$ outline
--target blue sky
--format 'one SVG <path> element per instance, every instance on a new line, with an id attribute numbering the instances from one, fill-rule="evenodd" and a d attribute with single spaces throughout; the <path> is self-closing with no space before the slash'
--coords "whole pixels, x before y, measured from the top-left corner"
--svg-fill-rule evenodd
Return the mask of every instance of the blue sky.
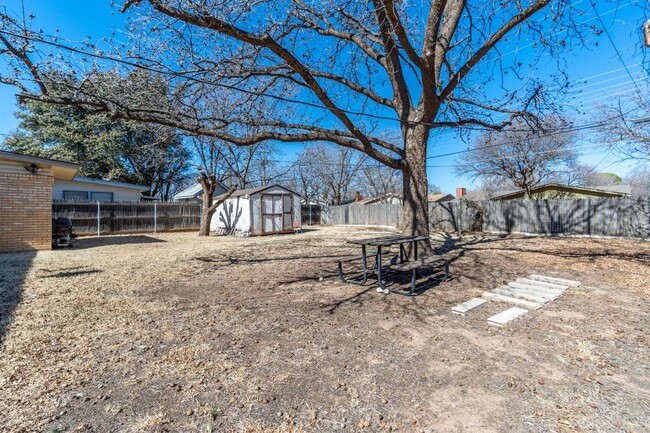
<path id="1" fill-rule="evenodd" d="M 643 93 L 647 91 L 646 83 L 648 76 L 646 55 L 641 31 L 640 26 L 647 18 L 644 8 L 636 6 L 645 2 L 623 1 L 616 3 L 601 0 L 595 2 L 606 28 L 621 56 L 622 62 L 605 33 L 597 38 L 598 46 L 577 49 L 564 56 L 567 66 L 566 71 L 573 82 L 578 96 L 570 103 L 576 107 L 582 100 L 582 107 L 586 114 L 572 115 L 576 124 L 590 123 L 595 112 L 594 104 L 617 97 L 628 98 L 633 94 L 632 76 Z M 51 33 L 58 29 L 62 37 L 73 40 L 81 40 L 89 36 L 95 41 L 111 35 L 113 29 L 121 29 L 124 17 L 115 9 L 110 6 L 110 0 L 57 0 L 4 0 L 7 10 L 20 14 L 22 2 L 27 12 L 36 14 L 35 26 Z M 584 154 L 581 160 L 586 163 L 598 166 L 598 171 L 614 172 L 624 177 L 632 167 L 631 162 L 617 162 L 617 157 L 606 150 L 596 146 L 598 139 L 592 134 L 583 134 L 578 144 Z M 429 181 L 441 187 L 444 192 L 453 192 L 458 185 L 472 188 L 471 179 L 457 177 L 453 172 L 454 156 L 429 159 Z M 10 133 L 16 126 L 14 88 L 0 84 L 0 134 Z M 428 154 L 432 156 L 466 149 L 469 144 L 459 139 L 453 131 L 446 131 L 433 136 Z M 572 4 L 584 3 L 585 13 L 578 21 L 600 25 L 587 0 L 574 0 Z M 300 145 L 281 145 L 284 154 L 280 159 L 291 160 Z"/>

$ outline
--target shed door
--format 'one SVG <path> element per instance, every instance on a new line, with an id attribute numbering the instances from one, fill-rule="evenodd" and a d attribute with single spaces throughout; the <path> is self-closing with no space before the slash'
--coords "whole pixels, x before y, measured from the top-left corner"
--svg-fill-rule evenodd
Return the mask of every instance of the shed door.
<path id="1" fill-rule="evenodd" d="M 292 220 L 292 208 L 293 210 L 292 201 L 292 195 L 283 195 L 283 231 L 293 231 Z"/>
<path id="2" fill-rule="evenodd" d="M 262 233 L 266 234 L 286 232 L 292 230 L 292 199 L 291 195 L 270 194 L 268 195 L 261 195 Z"/>

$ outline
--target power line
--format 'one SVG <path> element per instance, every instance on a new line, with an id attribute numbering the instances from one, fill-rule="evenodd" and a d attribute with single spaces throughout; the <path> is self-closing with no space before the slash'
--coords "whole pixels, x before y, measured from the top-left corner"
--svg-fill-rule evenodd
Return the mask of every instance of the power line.
<path id="1" fill-rule="evenodd" d="M 5 30 L 0 29 L 0 34 L 4 34 L 10 36 L 55 47 L 61 49 L 95 58 L 129 66 L 135 68 L 175 78 L 180 78 L 206 85 L 218 87 L 236 91 L 253 96 L 266 97 L 288 103 L 297 104 L 328 111 L 328 108 L 320 104 L 289 98 L 282 96 L 269 93 L 263 93 L 242 88 L 238 86 L 222 83 L 217 83 L 185 74 L 168 70 L 164 70 L 139 63 L 104 54 L 94 53 L 59 43 L 52 40 L 43 39 L 46 37 L 53 39 L 59 38 L 45 34 L 39 37 L 18 34 Z M 343 108 L 337 108 L 342 112 L 351 115 L 367 117 L 379 120 L 391 121 L 411 125 L 421 125 L 435 127 L 440 127 L 440 123 L 420 122 L 398 119 L 394 117 L 380 115 L 351 110 Z M 463 129 L 468 130 L 482 131 L 486 128 L 478 126 L 472 127 L 464 124 Z M 458 128 L 461 125 L 456 121 L 449 121 L 443 123 L 456 124 Z"/>
<path id="2" fill-rule="evenodd" d="M 607 83 L 612 81 L 616 81 L 628 77 L 627 74 L 623 74 L 625 75 L 620 75 L 615 77 L 600 81 L 572 88 L 571 89 L 572 92 L 577 92 L 583 89 L 588 88 L 595 86 L 599 84 Z M 641 70 L 634 72 L 637 74 L 641 74 L 643 73 L 643 69 L 639 69 Z M 603 87 L 606 88 L 610 86 L 608 86 Z M 578 80 L 581 81 L 583 80 Z"/>
<path id="3" fill-rule="evenodd" d="M 269 93 L 262 93 L 245 89 L 240 87 L 223 83 L 217 83 L 208 81 L 180 73 L 158 69 L 153 67 L 111 56 L 102 54 L 93 53 L 41 38 L 18 34 L 4 30 L 0 30 L 0 34 L 3 34 L 17 38 L 21 38 L 29 41 L 41 43 L 75 53 L 85 55 L 90 57 L 117 63 L 159 74 L 184 79 L 198 83 L 232 90 L 253 96 L 266 97 L 284 102 L 302 105 L 323 110 L 330 110 L 322 105 L 305 101 L 297 100 Z M 440 123 L 422 122 L 418 122 L 398 119 L 393 117 L 379 115 L 340 108 L 336 108 L 340 111 L 346 114 L 396 122 L 412 125 L 421 125 L 435 127 L 440 127 Z M 466 126 L 464 128 L 481 130 L 484 128 L 470 128 Z M 458 122 L 450 121 L 451 125 Z M 53 36 L 45 35 L 49 37 Z"/>
<path id="4" fill-rule="evenodd" d="M 613 116 L 598 122 L 593 122 L 589 124 L 585 124 L 565 129 L 567 130 L 557 130 L 542 134 L 536 135 L 536 138 L 551 136 L 564 133 L 575 132 L 588 129 L 591 129 L 606 125 L 609 121 L 617 119 L 620 116 Z M 427 159 L 432 159 L 450 156 L 497 147 L 502 146 L 509 143 L 495 143 L 497 144 L 488 145 L 464 150 L 429 156 Z M 623 116 L 628 114 L 635 110 L 630 110 L 622 114 Z M 526 139 L 522 138 L 513 142 L 520 142 Z"/>
<path id="5" fill-rule="evenodd" d="M 623 86 L 628 86 L 633 83 L 631 83 L 628 79 L 628 81 L 623 82 L 602 87 L 602 88 L 595 89 L 584 92 L 579 92 L 576 96 L 584 97 L 584 99 L 588 99 L 590 98 L 585 95 L 589 95 L 595 93 L 602 93 L 600 94 L 607 92 L 608 90 L 615 89 L 619 88 Z"/>
<path id="6" fill-rule="evenodd" d="M 604 72 L 600 73 L 584 78 L 582 78 L 575 81 L 585 81 L 585 82 L 591 79 L 596 78 L 613 73 L 614 72 L 618 72 L 626 69 L 624 68 L 626 67 L 623 67 L 619 68 Z M 631 65 L 628 67 L 634 67 L 639 66 L 644 64 L 640 62 Z"/>
<path id="7" fill-rule="evenodd" d="M 528 44 L 521 47 L 517 47 L 517 48 L 505 54 L 500 57 L 501 59 L 506 56 L 517 53 L 520 50 L 534 46 L 536 42 L 533 42 Z M 623 5 L 617 5 L 617 7 L 604 13 L 603 12 L 603 16 L 611 14 L 617 12 L 621 8 L 626 7 L 632 4 L 636 3 L 636 1 L 631 1 Z M 579 25 L 585 24 L 596 19 L 594 16 L 581 22 L 576 25 Z M 565 29 L 550 33 L 550 34 L 557 35 L 568 31 L 568 28 Z M 582 0 L 570 6 L 574 6 L 584 1 Z"/>
<path id="8" fill-rule="evenodd" d="M 591 3 L 592 8 L 596 14 L 599 21 L 604 30 L 606 35 L 616 54 L 628 75 L 632 81 L 639 94 L 642 99 L 645 99 L 642 94 L 642 93 L 630 71 L 625 62 L 621 54 L 613 40 L 601 16 L 596 8 L 595 3 Z M 617 10 L 619 8 L 617 5 Z"/>

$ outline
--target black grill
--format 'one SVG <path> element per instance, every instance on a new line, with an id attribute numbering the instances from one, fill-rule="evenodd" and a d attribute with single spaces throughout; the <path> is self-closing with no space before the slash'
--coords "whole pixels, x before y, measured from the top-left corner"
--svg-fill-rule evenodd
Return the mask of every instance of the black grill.
<path id="1" fill-rule="evenodd" d="M 61 247 L 73 247 L 73 240 L 74 236 L 73 231 L 73 225 L 70 219 L 63 217 L 59 217 L 52 220 L 52 244 L 54 248 Z"/>

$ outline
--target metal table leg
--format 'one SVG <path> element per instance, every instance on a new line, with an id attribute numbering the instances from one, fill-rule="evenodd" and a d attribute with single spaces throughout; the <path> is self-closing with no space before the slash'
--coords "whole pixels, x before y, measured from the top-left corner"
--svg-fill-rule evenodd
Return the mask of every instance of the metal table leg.
<path id="1" fill-rule="evenodd" d="M 382 280 L 382 265 L 381 250 L 381 246 L 377 246 L 377 270 L 378 284 L 379 286 L 377 290 L 378 292 L 386 294 L 390 292 L 389 291 L 384 284 Z"/>
<path id="2" fill-rule="evenodd" d="M 362 244 L 362 264 L 363 276 L 361 282 L 356 282 L 348 280 L 344 277 L 342 266 L 342 262 L 340 260 L 338 263 L 338 273 L 340 280 L 344 283 L 354 285 L 364 285 L 367 281 L 367 263 L 366 246 Z"/>

